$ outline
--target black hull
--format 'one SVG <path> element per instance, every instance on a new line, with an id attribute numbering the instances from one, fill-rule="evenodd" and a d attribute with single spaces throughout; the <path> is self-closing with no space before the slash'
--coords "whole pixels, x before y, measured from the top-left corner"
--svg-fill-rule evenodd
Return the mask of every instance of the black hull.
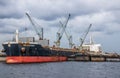
<path id="1" fill-rule="evenodd" d="M 77 53 L 78 52 L 74 52 L 59 50 L 53 50 L 47 47 L 48 48 L 44 48 L 39 44 L 33 44 L 25 45 L 19 44 L 15 43 L 17 44 L 3 44 L 3 46 L 5 50 L 7 56 L 63 56 L 68 57 L 73 55 Z M 22 51 L 22 48 L 24 48 L 24 51 Z"/>

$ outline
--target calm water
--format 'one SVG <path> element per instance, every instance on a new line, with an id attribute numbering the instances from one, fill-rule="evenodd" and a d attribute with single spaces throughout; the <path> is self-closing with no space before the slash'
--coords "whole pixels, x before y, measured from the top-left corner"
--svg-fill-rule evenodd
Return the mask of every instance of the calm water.
<path id="1" fill-rule="evenodd" d="M 0 65 L 0 78 L 120 78 L 120 62 L 62 62 L 46 63 L 42 63 L 26 64 L 7 64 L 3 62 L 1 62 Z"/>

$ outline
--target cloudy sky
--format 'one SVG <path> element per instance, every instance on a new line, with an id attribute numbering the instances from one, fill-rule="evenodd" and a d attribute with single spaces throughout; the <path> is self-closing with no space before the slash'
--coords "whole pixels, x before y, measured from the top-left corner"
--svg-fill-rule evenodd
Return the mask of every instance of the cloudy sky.
<path id="1" fill-rule="evenodd" d="M 36 24 L 40 27 L 40 26 L 44 28 L 44 38 L 49 39 L 50 39 L 50 45 L 53 45 L 55 40 L 56 40 L 56 33 L 58 30 L 60 26 L 59 20 L 60 21 L 64 22 L 70 12 L 71 16 L 66 29 L 73 37 L 73 41 L 76 45 L 77 47 L 80 43 L 79 38 L 82 37 L 89 25 L 90 24 L 92 23 L 92 27 L 85 41 L 86 44 L 87 42 L 88 44 L 90 35 L 92 35 L 95 44 L 96 43 L 101 44 L 102 46 L 103 51 L 116 52 L 120 53 L 120 4 L 120 0 L 74 0 L 8 0 L 0 0 L 0 44 L 2 44 L 2 42 L 10 40 L 14 37 L 14 33 L 16 29 L 19 29 L 20 33 L 20 36 L 34 36 L 37 38 L 38 38 L 33 27 L 25 14 L 25 12 L 28 12 L 31 16 Z M 66 37 L 64 33 L 62 40 L 61 41 L 61 45 L 62 47 L 66 47 L 68 46 L 68 42 Z M 25 29 L 26 28 L 29 30 L 25 31 Z"/>

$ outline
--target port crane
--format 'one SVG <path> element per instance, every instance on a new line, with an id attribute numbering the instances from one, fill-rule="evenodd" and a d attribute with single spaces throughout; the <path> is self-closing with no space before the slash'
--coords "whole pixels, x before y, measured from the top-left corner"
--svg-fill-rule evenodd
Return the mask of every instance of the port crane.
<path id="1" fill-rule="evenodd" d="M 43 28 L 41 26 L 40 31 L 36 26 L 36 25 L 33 21 L 33 20 L 29 14 L 27 12 L 26 14 L 28 18 L 35 30 L 37 35 L 38 35 L 38 36 L 40 40 L 43 40 Z"/>
<path id="2" fill-rule="evenodd" d="M 93 24 L 90 24 L 83 38 L 80 38 L 81 43 L 79 47 L 80 51 L 82 48 L 82 46 L 86 38 L 86 36 L 87 36 L 92 25 Z"/>
<path id="3" fill-rule="evenodd" d="M 65 34 L 69 42 L 69 47 L 72 48 L 74 44 L 72 39 L 72 35 L 70 35 L 65 29 Z M 63 28 L 63 24 L 60 20 L 61 27 Z"/>
<path id="4" fill-rule="evenodd" d="M 59 47 L 60 47 L 60 41 L 64 33 L 67 26 L 68 22 L 70 18 L 70 13 L 69 15 L 65 23 L 66 24 L 62 24 L 62 28 L 58 30 L 57 35 L 57 40 L 55 42 L 56 46 Z"/>

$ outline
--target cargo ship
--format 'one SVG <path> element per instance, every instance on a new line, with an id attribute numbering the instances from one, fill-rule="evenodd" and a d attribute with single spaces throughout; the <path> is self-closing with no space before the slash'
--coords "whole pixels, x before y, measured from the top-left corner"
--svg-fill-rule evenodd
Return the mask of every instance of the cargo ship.
<path id="1" fill-rule="evenodd" d="M 41 30 L 38 29 L 33 21 L 33 20 L 27 12 L 26 14 L 28 18 L 35 30 L 37 35 L 38 35 L 39 39 L 37 40 L 33 37 L 20 37 L 19 34 L 18 30 L 16 30 L 16 34 L 14 40 L 6 42 L 3 43 L 2 46 L 3 44 L 4 51 L 6 54 L 6 63 L 28 63 L 39 62 L 37 63 L 46 62 L 67 61 L 69 57 L 74 57 L 78 55 L 79 56 L 83 56 L 81 57 L 87 56 L 89 59 L 90 51 L 95 52 L 101 52 L 100 49 L 100 45 L 91 44 L 90 42 L 90 45 L 83 45 L 85 39 L 92 25 L 91 23 L 90 26 L 89 26 L 85 35 L 82 39 L 81 37 L 81 45 L 76 48 L 74 45 L 73 47 L 74 43 L 72 41 L 72 35 L 68 34 L 65 29 L 69 20 L 69 19 L 71 15 L 69 14 L 67 19 L 65 23 L 63 23 L 60 21 L 61 26 L 57 33 L 57 40 L 55 42 L 56 45 L 54 45 L 50 47 L 49 44 L 49 40 L 45 39 L 43 39 L 43 28 L 39 29 Z M 64 33 L 65 33 L 66 37 L 67 36 L 69 43 L 70 48 L 60 48 L 60 41 Z"/>
<path id="2" fill-rule="evenodd" d="M 82 49 L 77 48 L 75 47 L 70 49 L 66 48 L 62 48 L 55 46 L 50 47 L 49 44 L 49 40 L 45 39 L 37 40 L 36 41 L 34 37 L 19 37 L 18 33 L 18 29 L 16 32 L 16 36 L 15 40 L 7 42 L 5 42 L 2 44 L 4 49 L 1 51 L 6 53 L 6 63 L 10 64 L 11 63 L 38 63 L 49 62 L 53 62 L 70 61 L 94 61 L 92 62 L 97 61 L 97 62 L 108 61 L 120 61 L 120 55 L 113 53 L 112 54 L 108 53 L 103 53 L 100 48 L 101 47 L 100 44 L 96 44 L 90 43 L 92 44 L 86 44 L 82 45 Z"/>
<path id="3" fill-rule="evenodd" d="M 50 47 L 49 46 L 49 40 L 44 39 L 36 41 L 34 37 L 19 37 L 19 34 L 17 29 L 16 32 L 16 36 L 15 41 L 4 42 L 2 45 L 3 45 L 4 51 L 5 52 L 7 56 L 6 57 L 6 63 L 35 63 L 39 62 L 37 63 L 48 62 L 53 62 L 66 61 L 67 59 L 67 57 L 71 56 L 77 53 L 77 52 L 72 51 L 71 49 L 59 48 L 54 46 Z"/>

